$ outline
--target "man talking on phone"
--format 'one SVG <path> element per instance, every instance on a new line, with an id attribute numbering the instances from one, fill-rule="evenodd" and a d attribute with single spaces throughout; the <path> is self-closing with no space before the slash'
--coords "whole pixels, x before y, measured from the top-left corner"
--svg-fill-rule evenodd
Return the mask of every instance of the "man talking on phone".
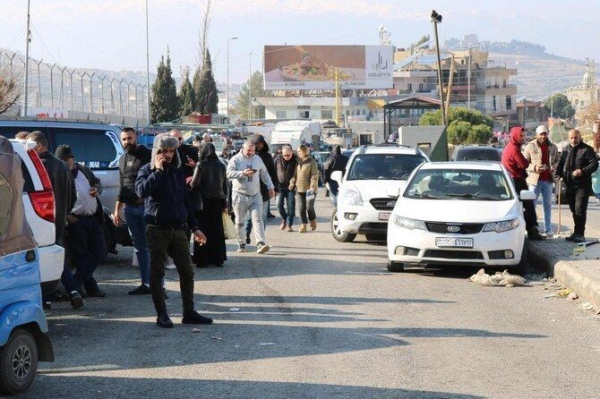
<path id="1" fill-rule="evenodd" d="M 146 236 L 150 253 L 150 288 L 157 315 L 157 326 L 164 328 L 172 328 L 173 324 L 167 312 L 162 284 L 167 256 L 172 257 L 180 278 L 180 285 L 183 307 L 182 324 L 210 324 L 214 321 L 197 313 L 194 309 L 194 272 L 190 254 L 187 230 L 191 230 L 195 241 L 200 245 L 206 244 L 206 236 L 199 230 L 192 208 L 179 156 L 177 152 L 178 139 L 165 134 L 160 134 L 155 139 L 150 162 L 139 170 L 135 184 L 136 194 L 145 200 L 145 208 L 144 213 L 147 226 Z"/>

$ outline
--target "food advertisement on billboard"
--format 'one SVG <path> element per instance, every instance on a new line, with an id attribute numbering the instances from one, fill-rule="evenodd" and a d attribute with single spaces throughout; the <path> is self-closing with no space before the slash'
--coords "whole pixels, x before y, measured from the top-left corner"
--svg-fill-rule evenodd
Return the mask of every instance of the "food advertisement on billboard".
<path id="1" fill-rule="evenodd" d="M 341 89 L 388 89 L 393 87 L 393 46 L 331 45 L 289 45 L 283 46 L 267 45 L 264 50 L 264 82 L 265 90 L 334 90 L 336 69 Z"/>

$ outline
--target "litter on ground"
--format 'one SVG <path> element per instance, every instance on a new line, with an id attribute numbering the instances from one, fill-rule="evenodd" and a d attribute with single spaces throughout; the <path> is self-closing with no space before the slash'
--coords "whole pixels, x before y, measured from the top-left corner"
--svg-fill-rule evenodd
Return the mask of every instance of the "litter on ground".
<path id="1" fill-rule="evenodd" d="M 506 269 L 502 272 L 497 272 L 493 275 L 486 274 L 484 269 L 480 269 L 477 273 L 471 276 L 469 280 L 483 286 L 502 286 L 511 287 L 519 285 L 526 285 L 526 280 L 522 277 L 518 275 L 510 274 Z"/>

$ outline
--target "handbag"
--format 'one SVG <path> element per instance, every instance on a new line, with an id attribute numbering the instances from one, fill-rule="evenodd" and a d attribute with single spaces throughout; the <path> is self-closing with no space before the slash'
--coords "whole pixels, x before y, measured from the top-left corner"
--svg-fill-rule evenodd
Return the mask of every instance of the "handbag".
<path id="1" fill-rule="evenodd" d="M 236 227 L 229 214 L 223 211 L 222 215 L 223 227 L 225 239 L 233 239 L 237 238 L 238 235 Z"/>

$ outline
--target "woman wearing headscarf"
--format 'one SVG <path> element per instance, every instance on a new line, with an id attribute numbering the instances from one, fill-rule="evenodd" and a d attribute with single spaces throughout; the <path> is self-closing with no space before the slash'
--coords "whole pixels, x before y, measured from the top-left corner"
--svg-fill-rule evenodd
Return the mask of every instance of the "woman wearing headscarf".
<path id="1" fill-rule="evenodd" d="M 297 152 L 299 160 L 296 169 L 296 175 L 290 181 L 289 189 L 292 190 L 295 188 L 300 198 L 300 212 L 301 224 L 299 230 L 300 233 L 305 233 L 307 230 L 307 225 L 310 221 L 311 230 L 315 231 L 317 226 L 316 219 L 316 214 L 314 208 L 315 199 L 318 186 L 318 177 L 319 173 L 316 161 L 310 155 L 307 145 L 299 145 Z M 312 194 L 313 198 L 307 198 L 308 193 Z"/>
<path id="2" fill-rule="evenodd" d="M 194 243 L 193 260 L 197 267 L 220 266 L 227 260 L 225 239 L 221 212 L 227 212 L 228 182 L 226 175 L 226 167 L 218 158 L 214 145 L 206 141 L 201 148 L 200 160 L 195 168 L 191 184 L 193 190 L 199 192 L 201 199 L 201 204 L 196 206 L 199 228 L 206 236 L 206 245 L 200 246 Z"/>

